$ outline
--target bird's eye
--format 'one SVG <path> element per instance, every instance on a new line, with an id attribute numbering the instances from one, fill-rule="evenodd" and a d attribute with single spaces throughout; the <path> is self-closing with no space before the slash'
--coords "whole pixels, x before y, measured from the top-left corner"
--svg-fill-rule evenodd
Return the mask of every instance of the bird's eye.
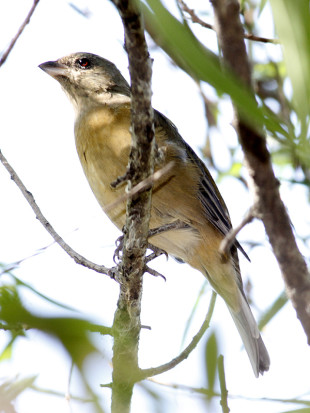
<path id="1" fill-rule="evenodd" d="M 91 67 L 91 63 L 89 59 L 87 58 L 81 58 L 76 60 L 76 64 L 80 67 L 84 69 L 87 69 Z"/>

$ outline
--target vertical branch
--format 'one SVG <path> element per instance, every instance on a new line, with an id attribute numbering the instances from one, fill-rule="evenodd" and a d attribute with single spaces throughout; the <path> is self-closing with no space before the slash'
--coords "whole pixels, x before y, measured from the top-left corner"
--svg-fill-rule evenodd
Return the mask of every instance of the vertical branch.
<path id="1" fill-rule="evenodd" d="M 121 272 L 120 277 L 120 293 L 113 326 L 114 331 L 113 362 L 112 413 L 125 413 L 130 411 L 130 404 L 135 378 L 138 368 L 138 347 L 141 324 L 140 319 L 143 275 L 145 267 L 145 255 L 149 225 L 151 202 L 151 190 L 147 190 L 141 194 L 130 198 L 127 203 L 127 209 Z M 125 45 L 128 55 L 131 80 L 132 104 L 131 102 L 132 132 L 132 145 L 128 168 L 130 179 L 128 183 L 128 189 L 130 189 L 153 173 L 154 167 L 154 139 L 153 110 L 151 104 L 151 62 L 146 43 L 140 14 L 134 1 L 128 0 L 112 0 L 119 12 L 123 22 L 125 34 Z"/>
<path id="2" fill-rule="evenodd" d="M 289 218 L 279 193 L 279 183 L 274 174 L 269 153 L 267 147 L 265 137 L 262 132 L 252 129 L 250 125 L 246 124 L 235 106 L 235 126 L 244 152 L 246 164 L 248 168 L 254 190 L 255 204 L 261 217 L 284 279 L 288 296 L 291 300 L 308 339 L 310 345 L 310 281 L 306 263 L 298 249 Z M 243 29 L 240 21 L 238 0 L 210 0 L 213 5 L 216 22 L 216 29 L 223 56 L 224 61 L 243 81 L 247 86 L 251 87 L 251 73 L 243 37 Z"/>

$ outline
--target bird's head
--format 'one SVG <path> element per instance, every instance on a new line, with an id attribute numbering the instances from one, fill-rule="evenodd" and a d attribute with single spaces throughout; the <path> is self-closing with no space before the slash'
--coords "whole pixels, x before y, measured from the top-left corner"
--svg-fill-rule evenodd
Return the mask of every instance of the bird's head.
<path id="1" fill-rule="evenodd" d="M 59 82 L 64 90 L 72 101 L 74 105 L 78 109 L 86 103 L 99 104 L 106 103 L 110 101 L 111 103 L 121 95 L 123 96 L 130 97 L 130 89 L 127 82 L 115 65 L 111 62 L 99 56 L 89 53 L 83 53 L 79 52 L 66 56 L 54 61 L 50 61 L 40 64 L 39 67 L 48 74 Z"/>

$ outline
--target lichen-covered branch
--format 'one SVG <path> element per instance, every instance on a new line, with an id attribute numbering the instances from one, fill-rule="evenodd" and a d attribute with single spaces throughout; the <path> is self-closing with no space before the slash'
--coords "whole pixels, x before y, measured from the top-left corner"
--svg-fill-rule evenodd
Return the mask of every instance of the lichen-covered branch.
<path id="1" fill-rule="evenodd" d="M 245 123 L 235 108 L 235 126 L 244 152 L 246 164 L 251 178 L 254 191 L 254 203 L 257 207 L 257 211 L 263 222 L 276 258 L 280 267 L 288 295 L 307 336 L 310 345 L 310 279 L 306 263 L 297 246 L 288 214 L 279 194 L 279 183 L 274 174 L 269 153 L 267 147 L 265 137 L 261 131 L 255 130 Z M 211 0 L 214 9 L 216 29 L 224 61 L 247 86 L 251 87 L 251 72 L 247 56 L 239 14 L 239 0 Z"/>
<path id="2" fill-rule="evenodd" d="M 145 270 L 145 254 L 147 247 L 151 202 L 151 187 L 142 193 L 132 196 L 127 202 L 127 208 L 122 259 L 119 276 L 120 286 L 120 291 L 117 309 L 115 314 L 113 327 L 114 335 L 113 358 L 112 413 L 124 413 L 129 412 L 132 392 L 138 367 L 138 348 L 141 325 L 140 320 L 143 274 Z M 132 103 L 131 107 L 132 123 L 132 148 L 130 153 L 128 170 L 129 174 L 128 186 L 129 190 L 140 182 L 148 178 L 154 171 L 154 156 L 155 150 L 153 116 L 153 110 L 151 104 L 151 62 L 146 43 L 140 14 L 135 2 L 130 0 L 112 0 L 118 10 L 123 22 L 125 34 L 125 47 L 128 54 L 131 80 Z"/>

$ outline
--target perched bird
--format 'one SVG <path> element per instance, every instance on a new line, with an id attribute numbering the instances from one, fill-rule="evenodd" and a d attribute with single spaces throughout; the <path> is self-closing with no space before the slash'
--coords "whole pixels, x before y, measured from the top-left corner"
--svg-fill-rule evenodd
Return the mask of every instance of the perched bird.
<path id="1" fill-rule="evenodd" d="M 244 293 L 240 273 L 237 248 L 245 254 L 239 243 L 235 241 L 226 260 L 223 260 L 219 252 L 220 243 L 231 228 L 229 213 L 216 185 L 204 164 L 180 135 L 171 121 L 155 109 L 154 116 L 156 142 L 159 148 L 164 148 L 164 163 L 175 161 L 169 173 L 156 183 L 153 190 L 150 228 L 155 228 L 179 220 L 185 224 L 184 228 L 166 231 L 151 238 L 152 244 L 197 269 L 207 278 L 214 289 L 225 301 L 240 334 L 256 377 L 269 369 L 270 362 L 268 353 L 264 344 Z M 110 185 L 117 177 L 125 174 L 131 145 L 130 123 L 131 119 L 130 109 L 131 103 L 130 87 L 116 66 L 108 60 L 89 53 L 75 53 L 57 60 L 43 63 L 39 67 L 59 82 L 73 104 L 76 113 L 75 128 L 75 138 L 77 151 L 83 168 L 91 188 L 99 203 L 103 209 L 121 196 L 124 191 L 124 187 L 112 189 Z M 108 211 L 108 216 L 120 230 L 125 224 L 126 203 L 120 203 Z"/>

